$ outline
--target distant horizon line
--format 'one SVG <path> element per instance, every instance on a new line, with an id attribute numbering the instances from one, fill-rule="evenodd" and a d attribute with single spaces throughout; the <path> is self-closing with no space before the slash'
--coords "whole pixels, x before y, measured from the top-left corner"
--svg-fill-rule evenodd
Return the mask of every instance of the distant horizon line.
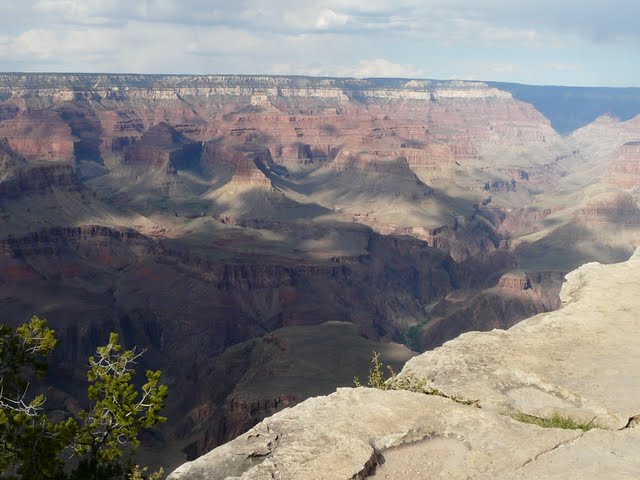
<path id="1" fill-rule="evenodd" d="M 587 89 L 613 89 L 617 90 L 632 89 L 640 90 L 640 86 L 575 85 L 545 84 L 527 83 L 511 81 L 451 78 L 446 79 L 422 77 L 365 77 L 295 74 L 251 73 L 174 73 L 156 73 L 80 71 L 0 71 L 0 75 L 52 75 L 69 76 L 76 75 L 99 76 L 127 76 L 150 77 L 238 77 L 298 78 L 361 81 L 368 80 L 413 81 L 450 82 L 483 83 L 490 85 L 520 85 L 539 88 L 564 88 Z"/>

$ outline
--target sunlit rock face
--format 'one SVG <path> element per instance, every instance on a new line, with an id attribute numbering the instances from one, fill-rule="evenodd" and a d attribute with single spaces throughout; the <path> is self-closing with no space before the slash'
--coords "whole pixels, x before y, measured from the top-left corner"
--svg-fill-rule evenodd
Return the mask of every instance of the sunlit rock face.
<path id="1" fill-rule="evenodd" d="M 534 105 L 518 100 L 507 90 L 480 82 L 251 76 L 184 76 L 0 74 L 0 305 L 14 324 L 37 312 L 48 319 L 62 338 L 52 374 L 66 383 L 52 398 L 63 406 L 77 400 L 84 380 L 83 361 L 115 329 L 129 345 L 146 345 L 145 366 L 163 369 L 173 392 L 166 410 L 170 420 L 157 439 L 156 450 L 176 465 L 229 440 L 266 416 L 314 395 L 326 394 L 366 373 L 371 350 L 392 347 L 388 357 L 399 365 L 412 355 L 401 343 L 423 352 L 468 331 L 510 327 L 525 317 L 557 308 L 563 275 L 586 261 L 614 262 L 626 258 L 640 239 L 635 178 L 636 143 L 640 137 L 638 117 L 622 122 L 606 116 L 568 135 L 559 135 Z M 319 352 L 314 345 L 318 336 L 329 338 Z M 358 344 L 357 356 L 346 355 Z"/>
<path id="2" fill-rule="evenodd" d="M 611 183 L 623 189 L 632 190 L 640 187 L 640 141 L 624 143 L 616 154 L 612 159 L 609 166 L 609 176 Z"/>

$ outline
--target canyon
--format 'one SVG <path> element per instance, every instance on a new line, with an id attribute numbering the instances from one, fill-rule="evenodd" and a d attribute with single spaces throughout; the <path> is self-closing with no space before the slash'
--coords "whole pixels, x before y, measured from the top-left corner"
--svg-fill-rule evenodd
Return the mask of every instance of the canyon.
<path id="1" fill-rule="evenodd" d="M 52 405 L 60 409 L 74 409 L 84 385 L 85 359 L 116 330 L 128 345 L 147 348 L 141 366 L 162 370 L 171 392 L 166 409 L 169 423 L 144 437 L 151 464 L 174 467 L 232 439 L 274 412 L 365 378 L 373 349 L 397 369 L 418 352 L 429 351 L 468 331 L 512 327 L 522 319 L 559 308 L 564 275 L 586 262 L 612 263 L 626 260 L 640 242 L 640 109 L 629 111 L 640 96 L 640 89 L 625 90 L 622 100 L 610 93 L 611 103 L 577 113 L 552 111 L 545 117 L 525 86 L 459 81 L 248 76 L 194 76 L 66 74 L 0 74 L 0 301 L 6 322 L 18 325 L 34 313 L 46 318 L 61 340 L 50 374 Z"/>

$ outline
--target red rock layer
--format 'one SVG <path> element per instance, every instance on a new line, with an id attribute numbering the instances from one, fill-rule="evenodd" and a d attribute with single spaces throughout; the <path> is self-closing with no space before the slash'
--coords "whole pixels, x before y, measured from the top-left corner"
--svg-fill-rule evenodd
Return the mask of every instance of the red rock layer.
<path id="1" fill-rule="evenodd" d="M 68 164 L 43 164 L 17 168 L 13 170 L 9 176 L 0 182 L 0 196 L 8 197 L 18 197 L 24 194 L 50 192 L 52 188 L 63 188 L 67 190 L 80 190 L 82 186 L 72 166 Z"/>
<path id="2" fill-rule="evenodd" d="M 0 138 L 0 179 L 3 174 L 7 173 L 14 168 L 21 165 L 25 164 L 25 158 L 15 152 L 10 146 L 6 138 Z"/>
<path id="3" fill-rule="evenodd" d="M 580 221 L 595 222 L 614 222 L 622 224 L 640 224 L 640 211 L 633 196 L 628 193 L 616 193 L 598 197 L 592 200 L 578 212 L 577 217 Z"/>
<path id="4" fill-rule="evenodd" d="M 92 159 L 99 161 L 124 156 L 125 163 L 136 163 L 135 157 L 154 165 L 167 163 L 167 153 L 134 147 L 147 131 L 165 122 L 192 141 L 207 141 L 215 138 L 230 146 L 257 146 L 268 149 L 276 163 L 311 163 L 332 161 L 342 149 L 382 152 L 386 150 L 389 157 L 406 158 L 411 168 L 418 170 L 423 178 L 447 178 L 443 171 L 458 162 L 473 162 L 481 159 L 484 151 L 496 143 L 518 145 L 543 144 L 555 135 L 547 120 L 530 105 L 515 101 L 510 95 L 473 83 L 438 87 L 431 95 L 407 86 L 354 91 L 303 86 L 289 90 L 292 79 L 231 78 L 227 79 L 166 79 L 161 90 L 139 89 L 134 86 L 140 79 L 130 77 L 131 87 L 106 87 L 107 83 L 122 80 L 104 77 L 90 86 L 57 91 L 48 84 L 14 93 L 13 110 L 7 110 L 7 120 L 0 122 L 0 137 L 7 136 L 15 149 L 26 157 L 51 160 Z M 222 87 L 211 90 L 187 87 L 182 82 L 207 85 L 222 81 Z M 62 80 L 74 83 L 82 79 L 68 77 Z M 240 173 L 237 180 L 241 183 L 247 174 Z M 270 87 L 260 89 L 261 82 Z"/>
<path id="5" fill-rule="evenodd" d="M 163 122 L 150 128 L 139 140 L 124 150 L 123 164 L 148 169 L 154 169 L 163 168 L 169 170 L 195 168 L 199 167 L 200 161 L 201 146 L 200 142 L 192 142 L 168 124 Z"/>
<path id="6" fill-rule="evenodd" d="M 501 276 L 498 282 L 498 287 L 508 289 L 508 290 L 523 291 L 531 288 L 531 285 L 528 279 L 524 273 L 520 274 L 521 275 L 507 274 Z"/>
<path id="7" fill-rule="evenodd" d="M 338 171 L 351 171 L 366 174 L 371 174 L 392 175 L 398 177 L 417 181 L 416 176 L 409 167 L 407 160 L 394 151 L 367 151 L 343 149 L 331 164 L 331 168 Z"/>
<path id="8" fill-rule="evenodd" d="M 540 227 L 540 223 L 552 213 L 552 209 L 540 209 L 533 207 L 519 209 L 507 210 L 505 218 L 498 228 L 498 232 L 504 236 L 514 238 L 519 236 L 537 231 Z"/>
<path id="9" fill-rule="evenodd" d="M 34 111 L 22 112 L 12 119 L 0 122 L 0 138 L 5 137 L 13 150 L 30 160 L 65 161 L 74 160 L 74 141 L 70 126 L 56 112 L 47 110 L 36 110 Z"/>
<path id="10" fill-rule="evenodd" d="M 615 159 L 610 162 L 608 173 L 609 182 L 623 189 L 632 189 L 640 187 L 640 141 L 638 142 L 630 142 L 625 144 L 619 149 L 619 153 Z"/>
<path id="11" fill-rule="evenodd" d="M 221 146 L 218 142 L 208 142 L 204 144 L 201 160 L 201 165 L 203 169 L 213 172 L 220 172 L 224 175 L 230 175 L 231 183 L 235 185 L 245 185 L 271 188 L 271 182 L 265 175 L 264 171 L 274 165 L 268 150 L 264 149 L 252 149 Z"/>

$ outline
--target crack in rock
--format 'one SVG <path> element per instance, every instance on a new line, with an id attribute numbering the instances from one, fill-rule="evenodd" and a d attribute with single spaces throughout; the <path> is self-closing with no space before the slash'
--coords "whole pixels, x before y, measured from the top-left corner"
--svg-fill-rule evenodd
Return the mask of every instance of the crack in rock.
<path id="1" fill-rule="evenodd" d="M 364 465 L 362 469 L 353 476 L 352 476 L 350 480 L 363 480 L 367 478 L 375 472 L 378 466 L 382 465 L 384 462 L 384 457 L 380 451 L 371 444 L 372 451 L 371 455 Z"/>
<path id="2" fill-rule="evenodd" d="M 627 423 L 622 429 L 637 428 L 640 423 L 640 414 L 637 414 L 630 417 Z"/>
<path id="3" fill-rule="evenodd" d="M 565 441 L 560 442 L 551 448 L 543 451 L 534 457 L 530 459 L 520 466 L 513 470 L 513 473 L 523 469 L 529 465 L 535 462 L 542 457 L 554 451 L 563 446 L 574 443 L 578 440 L 583 436 L 585 432 L 582 432 L 573 438 Z"/>

